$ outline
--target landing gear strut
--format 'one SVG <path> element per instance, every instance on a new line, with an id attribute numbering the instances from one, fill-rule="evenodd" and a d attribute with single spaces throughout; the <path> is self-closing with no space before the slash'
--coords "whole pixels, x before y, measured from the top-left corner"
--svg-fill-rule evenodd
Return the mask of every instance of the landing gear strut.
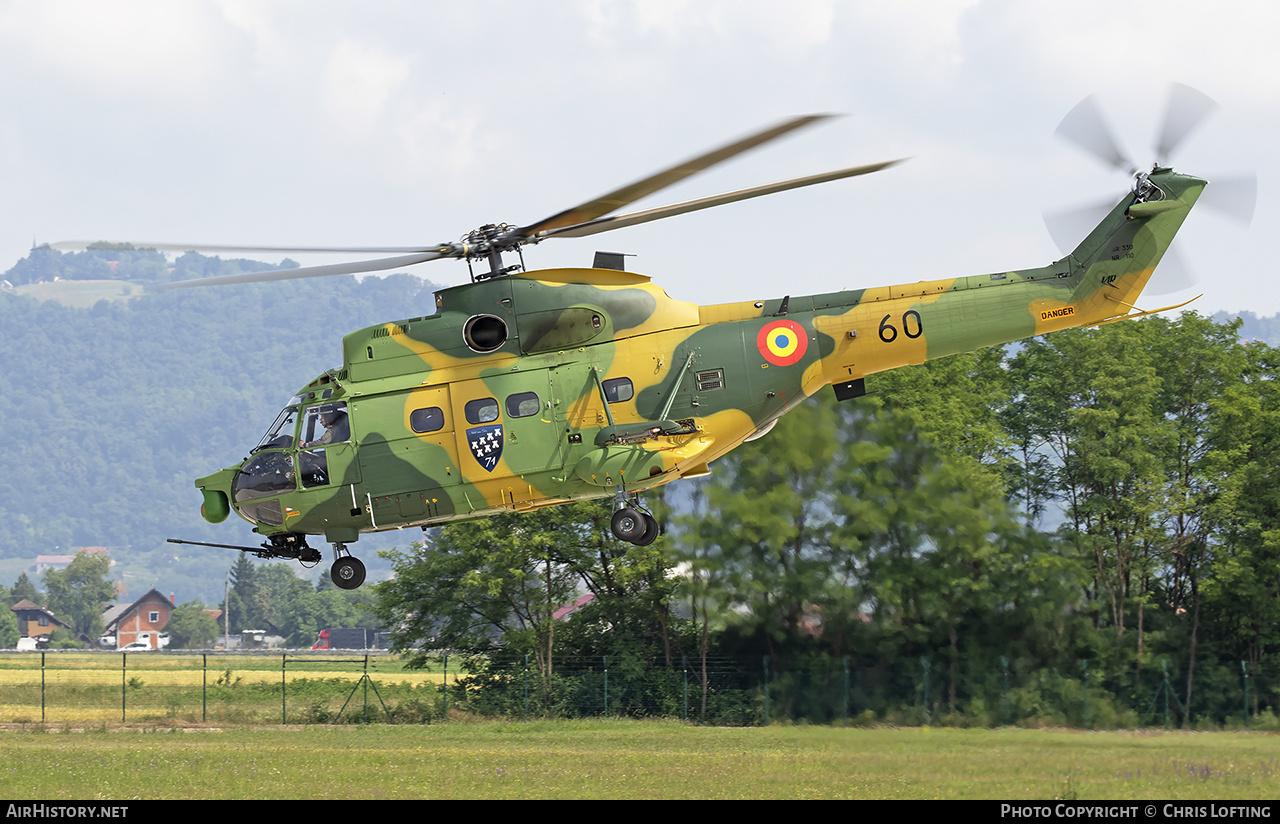
<path id="1" fill-rule="evenodd" d="M 308 544 L 305 535 L 293 533 L 280 533 L 272 535 L 258 547 L 250 547 L 181 540 L 170 538 L 168 542 L 239 550 L 263 559 L 286 558 L 297 560 L 309 569 L 323 559 L 320 552 Z M 360 587 L 366 576 L 365 566 L 360 560 L 350 555 L 344 543 L 335 542 L 333 546 L 334 560 L 330 573 L 332 581 L 340 588 L 351 590 Z"/>
<path id="2" fill-rule="evenodd" d="M 293 533 L 282 533 L 269 536 L 267 541 L 262 544 L 263 553 L 254 553 L 261 557 L 275 557 L 292 558 L 304 564 L 313 564 L 319 562 L 321 558 L 319 552 L 308 544 L 305 535 Z"/>
<path id="3" fill-rule="evenodd" d="M 620 490 L 615 497 L 614 502 L 615 510 L 611 518 L 611 531 L 616 538 L 639 546 L 649 546 L 660 535 L 660 528 L 656 519 L 649 513 L 641 509 L 637 496 L 632 495 L 629 501 L 626 495 Z"/>
<path id="4" fill-rule="evenodd" d="M 340 588 L 350 590 L 356 589 L 365 581 L 366 571 L 364 564 L 357 558 L 350 555 L 344 543 L 334 542 L 333 547 L 335 559 L 330 570 L 331 580 Z"/>

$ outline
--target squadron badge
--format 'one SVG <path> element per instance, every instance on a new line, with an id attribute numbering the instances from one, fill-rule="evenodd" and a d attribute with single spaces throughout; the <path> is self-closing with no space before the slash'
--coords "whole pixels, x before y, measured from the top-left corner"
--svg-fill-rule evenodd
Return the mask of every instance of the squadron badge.
<path id="1" fill-rule="evenodd" d="M 492 424 L 468 429 L 466 433 L 470 451 L 484 470 L 492 472 L 500 460 L 504 444 L 503 429 L 502 424 Z"/>

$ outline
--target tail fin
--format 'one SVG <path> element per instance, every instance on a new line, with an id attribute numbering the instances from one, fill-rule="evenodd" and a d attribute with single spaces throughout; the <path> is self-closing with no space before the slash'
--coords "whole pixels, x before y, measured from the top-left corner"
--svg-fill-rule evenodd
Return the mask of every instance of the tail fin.
<path id="1" fill-rule="evenodd" d="M 1118 205 L 1085 239 L 1064 262 L 1079 281 L 1072 292 L 1079 322 L 1088 325 L 1130 313 L 1191 208 L 1195 203 L 1208 181 L 1157 167 L 1148 175 L 1140 175 L 1135 193 Z"/>

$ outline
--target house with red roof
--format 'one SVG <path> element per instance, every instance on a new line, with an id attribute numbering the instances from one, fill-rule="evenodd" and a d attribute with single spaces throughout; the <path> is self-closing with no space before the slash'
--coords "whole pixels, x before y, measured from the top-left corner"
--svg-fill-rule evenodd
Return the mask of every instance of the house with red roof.
<path id="1" fill-rule="evenodd" d="M 174 598 L 165 596 L 153 588 L 133 603 L 109 605 L 103 610 L 104 636 L 114 636 L 116 649 L 120 649 L 136 641 L 147 641 L 152 649 L 160 649 L 160 636 L 174 608 Z"/>

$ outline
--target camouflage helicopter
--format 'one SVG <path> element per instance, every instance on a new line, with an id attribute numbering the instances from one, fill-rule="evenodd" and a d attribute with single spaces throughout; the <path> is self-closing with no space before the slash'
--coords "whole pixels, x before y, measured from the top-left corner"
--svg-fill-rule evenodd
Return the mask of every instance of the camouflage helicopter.
<path id="1" fill-rule="evenodd" d="M 322 559 L 307 537 L 320 535 L 333 549 L 332 580 L 345 589 L 360 587 L 366 570 L 347 548 L 364 533 L 433 525 L 505 512 L 525 512 L 578 500 L 611 499 L 613 536 L 643 546 L 657 538 L 659 527 L 638 494 L 678 479 L 706 475 L 712 462 L 743 443 L 767 434 L 781 416 L 828 384 L 842 401 L 864 395 L 866 375 L 1056 330 L 1152 315 L 1135 304 L 1207 181 L 1157 164 L 1133 175 L 1133 186 L 1073 250 L 1049 266 L 888 286 L 701 306 L 671 298 L 647 276 L 624 270 L 621 255 L 597 254 L 593 267 L 527 270 L 503 257 L 549 238 L 576 238 L 790 189 L 875 172 L 897 161 L 854 167 L 618 216 L 610 213 L 681 179 L 825 117 L 807 116 L 792 119 L 530 225 L 484 225 L 457 242 L 417 248 L 288 250 L 278 247 L 202 247 L 213 250 L 382 252 L 393 257 L 174 283 L 178 287 L 380 271 L 443 258 L 463 259 L 472 271 L 471 282 L 436 291 L 433 313 L 353 331 L 342 339 L 342 363 L 298 389 L 244 460 L 194 481 L 203 494 L 202 517 L 219 524 L 234 511 L 266 539 L 258 548 L 182 541 L 314 564 Z"/>

